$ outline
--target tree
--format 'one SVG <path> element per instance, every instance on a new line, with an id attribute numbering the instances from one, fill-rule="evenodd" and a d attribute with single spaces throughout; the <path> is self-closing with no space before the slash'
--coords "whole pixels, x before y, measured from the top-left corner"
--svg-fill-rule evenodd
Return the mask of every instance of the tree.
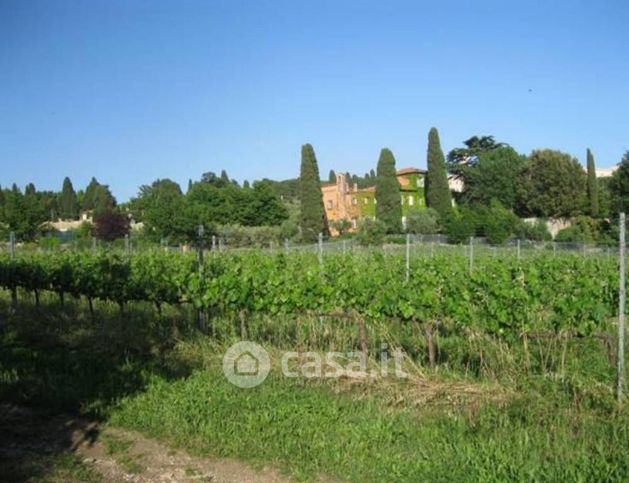
<path id="1" fill-rule="evenodd" d="M 288 218 L 288 211 L 269 183 L 264 181 L 257 181 L 253 183 L 253 188 L 248 195 L 250 199 L 246 204 L 248 209 L 247 224 L 251 226 L 270 226 L 279 225 Z"/>
<path id="2" fill-rule="evenodd" d="M 529 158 L 528 165 L 525 171 L 520 188 L 521 206 L 517 209 L 522 216 L 550 217 L 570 217 L 582 213 L 586 203 L 586 174 L 579 162 L 568 154 L 548 149 L 533 151 Z"/>
<path id="3" fill-rule="evenodd" d="M 588 147 L 587 152 L 587 191 L 590 215 L 595 218 L 599 216 L 599 194 L 598 183 L 596 175 L 595 162 L 591 151 Z"/>
<path id="4" fill-rule="evenodd" d="M 455 148 L 449 152 L 448 157 L 449 170 L 454 173 L 455 173 L 458 166 L 474 164 L 478 161 L 480 155 L 498 149 L 509 147 L 507 143 L 498 143 L 495 141 L 493 136 L 473 136 L 462 143 L 467 147 L 463 148 Z"/>
<path id="5" fill-rule="evenodd" d="M 334 171 L 334 170 L 331 169 L 329 173 L 329 177 L 328 179 L 329 183 L 336 183 L 336 175 Z"/>
<path id="6" fill-rule="evenodd" d="M 96 237 L 101 240 L 112 241 L 123 237 L 129 234 L 130 228 L 130 221 L 127 215 L 118 211 L 112 209 L 112 210 L 97 213 L 94 217 L 94 233 Z"/>
<path id="7" fill-rule="evenodd" d="M 93 210 L 94 214 L 110 212 L 116 205 L 116 201 L 114 197 L 110 191 L 108 185 L 98 185 L 93 192 Z"/>
<path id="8" fill-rule="evenodd" d="M 375 195 L 376 201 L 376 219 L 380 221 L 384 224 L 387 233 L 399 233 L 403 230 L 401 222 L 402 214 L 400 187 L 396 174 L 395 159 L 392 153 L 387 147 L 381 150 L 377 168 Z"/>
<path id="9" fill-rule="evenodd" d="M 609 189 L 612 200 L 611 202 L 614 215 L 620 212 L 629 213 L 629 151 L 626 151 L 624 154 L 617 170 L 613 173 L 612 178 L 609 183 Z"/>
<path id="10" fill-rule="evenodd" d="M 31 187 L 28 194 L 23 194 L 19 189 L 15 183 L 12 188 L 4 192 L 4 200 L 3 221 L 6 226 L 7 230 L 15 232 L 17 239 L 25 241 L 31 241 L 35 239 L 42 233 L 43 225 L 47 220 L 48 214 L 46 210 L 46 206 L 42 201 L 42 199 Z"/>
<path id="11" fill-rule="evenodd" d="M 426 199 L 428 207 L 434 208 L 444 220 L 452 209 L 452 201 L 447 176 L 444 156 L 440 144 L 439 135 L 437 129 L 433 127 L 429 131 L 428 142 L 427 165 L 428 171 L 426 181 Z"/>
<path id="12" fill-rule="evenodd" d="M 78 218 L 78 202 L 77 197 L 70 179 L 67 177 L 63 180 L 63 185 L 59 201 L 60 215 L 61 218 L 67 220 L 74 220 Z"/>
<path id="13" fill-rule="evenodd" d="M 474 162 L 463 165 L 457 165 L 456 174 L 463 183 L 463 189 L 456 199 L 461 204 L 471 205 L 480 204 L 489 206 L 492 200 L 498 200 L 505 208 L 514 209 L 518 204 L 518 190 L 525 169 L 527 165 L 526 157 L 517 153 L 513 148 L 504 145 L 487 151 L 481 151 L 476 154 Z"/>
<path id="14" fill-rule="evenodd" d="M 230 182 L 230 179 L 226 171 L 226 170 L 223 169 L 221 172 L 220 178 L 223 182 L 228 183 Z"/>
<path id="15" fill-rule="evenodd" d="M 158 241 L 162 239 L 167 239 L 172 242 L 178 242 L 187 241 L 185 235 L 191 229 L 186 223 L 186 208 L 184 196 L 179 185 L 170 179 L 158 179 L 150 185 L 141 185 L 138 197 L 131 200 L 130 209 L 135 219 L 143 222 L 145 231 L 149 238 Z"/>
<path id="16" fill-rule="evenodd" d="M 82 207 L 83 211 L 89 211 L 94 209 L 95 205 L 95 200 L 96 192 L 100 185 L 96 179 L 92 177 L 90 182 L 87 187 L 84 194 Z"/>
<path id="17" fill-rule="evenodd" d="M 317 239 L 319 233 L 327 233 L 327 226 L 320 181 L 320 177 L 316 157 L 313 147 L 309 144 L 302 145 L 301 156 L 301 163 L 299 183 L 299 196 L 301 207 L 301 212 L 300 225 L 302 237 L 305 241 L 313 241 Z"/>

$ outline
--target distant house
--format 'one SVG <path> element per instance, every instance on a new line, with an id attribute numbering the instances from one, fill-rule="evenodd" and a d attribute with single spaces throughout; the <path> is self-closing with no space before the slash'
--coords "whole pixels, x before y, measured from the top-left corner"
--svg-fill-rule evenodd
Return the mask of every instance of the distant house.
<path id="1" fill-rule="evenodd" d="M 347 219 L 351 224 L 351 231 L 355 230 L 359 219 L 367 217 L 375 218 L 376 209 L 375 187 L 361 189 L 355 184 L 350 185 L 345 174 L 336 173 L 336 183 L 327 183 L 322 185 L 322 189 L 325 212 L 333 235 L 338 234 L 334 228 L 334 222 Z M 405 225 L 408 213 L 414 210 L 418 210 L 426 207 L 425 196 L 425 184 L 426 170 L 410 167 L 397 170 L 397 178 L 400 185 L 402 212 L 402 221 Z"/>

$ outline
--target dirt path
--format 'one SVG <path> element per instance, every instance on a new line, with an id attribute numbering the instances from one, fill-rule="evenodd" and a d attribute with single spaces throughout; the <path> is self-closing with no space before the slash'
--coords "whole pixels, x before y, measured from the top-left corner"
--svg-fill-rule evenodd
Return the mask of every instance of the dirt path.
<path id="1" fill-rule="evenodd" d="M 216 460 L 194 457 L 180 450 L 174 450 L 154 440 L 147 438 L 136 432 L 107 427 L 101 431 L 98 439 L 92 442 L 88 439 L 81 440 L 75 449 L 76 453 L 83 458 L 83 462 L 94 467 L 105 477 L 106 481 L 143 482 L 243 482 L 278 483 L 291 481 L 271 469 L 255 470 L 241 462 L 225 459 Z"/>
<path id="2" fill-rule="evenodd" d="M 96 422 L 66 415 L 49 415 L 13 405 L 0 405 L 0 480 L 5 481 L 61 481 L 152 482 L 240 482 L 281 483 L 292 481 L 271 468 L 255 469 L 236 460 L 193 457 L 182 450 L 174 450 L 159 442 L 145 437 L 139 433 L 100 425 Z M 70 476 L 57 468 L 60 455 L 73 454 L 79 468 L 73 468 Z"/>

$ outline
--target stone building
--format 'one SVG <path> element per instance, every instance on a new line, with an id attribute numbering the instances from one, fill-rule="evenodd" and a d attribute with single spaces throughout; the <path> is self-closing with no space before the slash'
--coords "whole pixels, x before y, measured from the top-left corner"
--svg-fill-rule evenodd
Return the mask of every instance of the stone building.
<path id="1" fill-rule="evenodd" d="M 349 231 L 355 231 L 359 219 L 366 217 L 375 218 L 375 207 L 376 203 L 375 194 L 375 187 L 359 189 L 356 184 L 350 184 L 345 174 L 336 173 L 336 183 L 327 183 L 322 185 L 322 191 L 325 211 L 332 234 L 339 234 L 335 224 L 343 219 L 349 221 Z M 405 225 L 407 214 L 414 210 L 418 210 L 426 207 L 424 187 L 426 171 L 421 169 L 411 167 L 398 170 L 397 177 L 400 187 L 402 210 L 402 221 Z"/>

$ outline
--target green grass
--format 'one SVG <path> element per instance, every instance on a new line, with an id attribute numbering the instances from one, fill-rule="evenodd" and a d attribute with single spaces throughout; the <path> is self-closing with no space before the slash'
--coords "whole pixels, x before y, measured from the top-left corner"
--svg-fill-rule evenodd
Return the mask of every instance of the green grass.
<path id="1" fill-rule="evenodd" d="M 200 455 L 237 458 L 258 466 L 275 466 L 304 481 L 326 476 L 353 481 L 621 481 L 629 479 L 629 415 L 627 409 L 619 409 L 613 398 L 614 373 L 600 341 L 589 339 L 570 341 L 563 351 L 560 341 L 531 341 L 527 352 L 517 343 L 507 345 L 487 337 L 463 338 L 444 331 L 438 335 L 438 367 L 434 372 L 427 368 L 422 334 L 409 325 L 371 326 L 370 347 L 376 347 L 381 338 L 400 344 L 427 377 L 426 383 L 393 381 L 350 384 L 345 381 L 307 381 L 280 377 L 275 367 L 263 385 L 243 391 L 226 382 L 219 365 L 223 352 L 238 333 L 238 321 L 212 319 L 213 337 L 190 331 L 183 313 L 167 310 L 160 321 L 140 304 L 128 307 L 123 319 L 115 306 L 102 303 L 97 306 L 97 322 L 92 321 L 82 302 L 69 300 L 61 311 L 54 298 L 43 297 L 41 310 L 23 303 L 17 316 L 8 316 L 7 298 L 0 298 L 0 320 L 10 321 L 0 333 L 0 400 L 61 411 L 74 410 L 108 419 L 109 424 L 135 429 Z M 304 350 L 355 349 L 356 331 L 352 325 L 316 318 L 302 321 L 299 343 Z M 248 336 L 267 345 L 275 355 L 280 348 L 293 348 L 297 336 L 293 320 L 250 319 Z M 65 481 L 96 481 L 80 475 L 86 468 L 62 453 L 39 459 L 46 468 L 23 468 L 22 481 L 35 474 L 38 480 L 68 474 Z M 128 454 L 128 442 L 108 439 L 106 448 L 133 473 L 143 470 Z M 457 385 L 473 389 L 479 395 L 467 397 L 456 392 Z"/>
<path id="2" fill-rule="evenodd" d="M 466 411 L 396 409 L 373 397 L 353 397 L 352 391 L 337 394 L 329 387 L 272 377 L 255 389 L 243 390 L 230 385 L 221 374 L 207 370 L 195 372 L 190 378 L 170 382 L 155 378 L 143 394 L 127 399 L 113 415 L 111 422 L 169 440 L 193 452 L 236 458 L 260 464 L 275 463 L 300 479 L 312 479 L 321 473 L 355 481 L 619 481 L 629 477 L 629 462 L 626 451 L 629 441 L 627 414 L 610 411 L 574 412 L 558 394 L 520 396 L 498 407 L 489 405 Z"/>

